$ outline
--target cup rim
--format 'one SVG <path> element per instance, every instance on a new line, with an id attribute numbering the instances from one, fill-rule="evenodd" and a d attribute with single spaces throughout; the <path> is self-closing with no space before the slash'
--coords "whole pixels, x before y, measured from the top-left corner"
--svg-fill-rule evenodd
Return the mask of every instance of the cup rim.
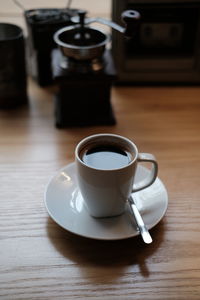
<path id="1" fill-rule="evenodd" d="M 137 159 L 138 155 L 138 150 L 136 145 L 129 139 L 123 136 L 115 134 L 107 133 L 99 133 L 101 134 L 96 134 L 88 136 L 82 139 L 77 145 L 75 149 L 75 157 L 78 161 L 82 165 L 90 169 L 107 172 L 121 170 L 131 166 L 133 164 L 134 164 Z M 134 157 L 129 164 L 119 168 L 113 169 L 100 169 L 90 166 L 83 162 L 79 156 L 81 146 L 82 146 L 92 139 L 100 137 L 100 136 L 105 137 L 112 137 L 120 139 L 130 144 L 133 148 L 135 152 L 135 156 Z"/>

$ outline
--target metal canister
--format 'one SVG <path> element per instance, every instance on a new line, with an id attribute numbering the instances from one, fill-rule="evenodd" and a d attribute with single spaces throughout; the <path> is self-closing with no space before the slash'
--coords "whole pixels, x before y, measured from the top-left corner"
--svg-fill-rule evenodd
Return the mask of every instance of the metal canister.
<path id="1" fill-rule="evenodd" d="M 4 23 L 0 23 L 0 108 L 14 108 L 18 106 L 27 102 L 27 80 L 26 71 L 25 48 L 25 44 L 22 30 L 19 26 L 12 24 Z"/>

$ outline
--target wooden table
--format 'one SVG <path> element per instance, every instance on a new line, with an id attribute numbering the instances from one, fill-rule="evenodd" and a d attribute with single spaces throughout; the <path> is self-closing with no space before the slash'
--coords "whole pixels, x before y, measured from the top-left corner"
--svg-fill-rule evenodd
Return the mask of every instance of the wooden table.
<path id="1" fill-rule="evenodd" d="M 29 107 L 11 111 L 0 111 L 0 276 L 0 299 L 4 300 L 19 299 L 108 299 L 189 300 L 200 299 L 200 199 L 200 186 L 199 182 L 200 156 L 200 87 L 112 87 L 112 103 L 117 121 L 115 126 L 76 128 L 57 130 L 54 125 L 54 109 L 53 100 L 54 88 L 40 88 L 30 79 L 29 84 Z M 150 152 L 155 154 L 159 163 L 159 176 L 167 188 L 169 197 L 169 206 L 164 218 L 151 232 L 154 242 L 146 246 L 139 237 L 118 241 L 100 241 L 79 237 L 62 229 L 48 216 L 43 200 L 44 190 L 49 178 L 55 174 L 58 169 L 74 160 L 74 147 L 85 136 L 100 132 L 109 132 L 123 135 L 135 141 L 141 152 Z"/>

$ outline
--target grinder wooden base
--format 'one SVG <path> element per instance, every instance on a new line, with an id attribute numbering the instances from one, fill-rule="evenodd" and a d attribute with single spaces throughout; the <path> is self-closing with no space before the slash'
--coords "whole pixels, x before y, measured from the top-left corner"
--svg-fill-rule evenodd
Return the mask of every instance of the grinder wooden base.
<path id="1" fill-rule="evenodd" d="M 77 72 L 72 71 L 67 68 L 61 68 L 60 63 L 62 58 L 59 50 L 54 50 L 52 54 L 52 67 L 54 80 L 58 86 L 58 91 L 55 97 L 55 123 L 56 127 L 61 128 L 75 126 L 107 125 L 113 125 L 116 123 L 110 100 L 111 89 L 113 80 L 116 78 L 116 74 L 110 53 L 106 52 L 104 58 L 104 67 L 101 71 L 95 72 Z"/>

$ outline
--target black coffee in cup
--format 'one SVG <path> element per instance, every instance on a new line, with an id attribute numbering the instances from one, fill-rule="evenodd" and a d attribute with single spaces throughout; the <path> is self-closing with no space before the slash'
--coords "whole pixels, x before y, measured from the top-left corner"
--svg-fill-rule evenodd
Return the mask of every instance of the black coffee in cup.
<path id="1" fill-rule="evenodd" d="M 96 145 L 85 147 L 81 150 L 80 156 L 81 160 L 87 165 L 96 169 L 109 170 L 117 169 L 122 168 L 128 165 L 133 160 L 133 156 L 128 150 L 118 146 L 114 144 L 99 144 L 101 145 Z"/>

